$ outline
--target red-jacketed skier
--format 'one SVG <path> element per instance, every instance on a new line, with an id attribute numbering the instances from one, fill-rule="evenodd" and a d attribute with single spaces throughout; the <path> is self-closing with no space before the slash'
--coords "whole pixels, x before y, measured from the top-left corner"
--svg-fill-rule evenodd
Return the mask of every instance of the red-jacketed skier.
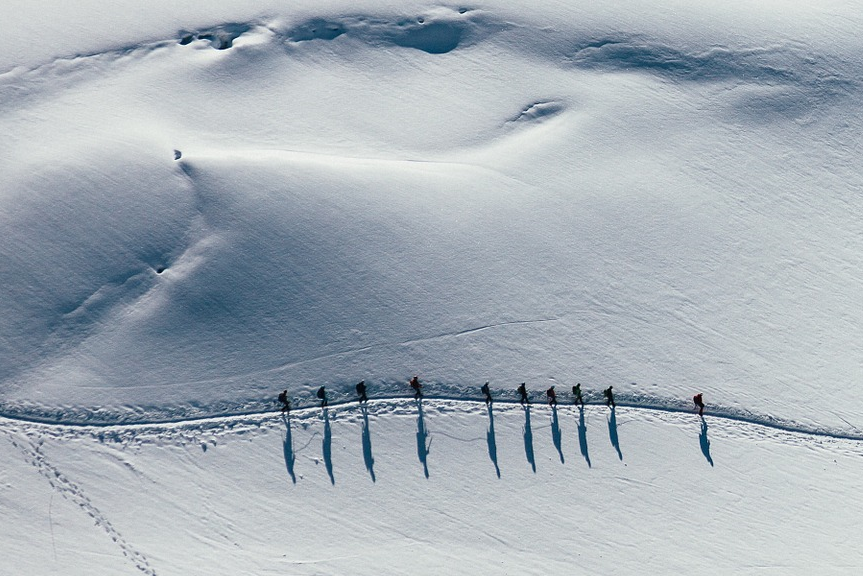
<path id="1" fill-rule="evenodd" d="M 548 400 L 548 404 L 551 406 L 556 406 L 557 404 L 555 388 L 554 386 L 551 386 L 546 392 Z"/>
<path id="2" fill-rule="evenodd" d="M 414 398 L 419 400 L 422 396 L 422 389 L 421 391 L 422 386 L 418 379 L 418 376 L 415 375 L 409 382 L 410 386 L 415 391 Z"/>

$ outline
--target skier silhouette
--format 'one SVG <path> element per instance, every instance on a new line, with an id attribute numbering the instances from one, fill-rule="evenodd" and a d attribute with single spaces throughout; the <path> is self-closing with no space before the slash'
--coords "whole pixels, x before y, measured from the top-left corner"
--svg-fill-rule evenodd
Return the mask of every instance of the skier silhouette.
<path id="1" fill-rule="evenodd" d="M 612 408 L 616 407 L 612 390 L 614 386 L 609 386 L 605 391 L 604 389 L 603 394 L 607 400 L 606 404 Z"/>
<path id="2" fill-rule="evenodd" d="M 704 407 L 705 407 L 702 397 L 702 393 L 698 393 L 693 397 L 693 401 L 695 405 L 699 410 L 699 416 L 703 416 Z"/>
<path id="3" fill-rule="evenodd" d="M 520 395 L 520 403 L 523 405 L 530 404 L 527 393 L 526 388 L 526 383 L 522 382 L 519 386 L 517 390 Z"/>
<path id="4" fill-rule="evenodd" d="M 318 389 L 317 393 L 317 397 L 322 400 L 321 405 L 322 409 L 323 408 L 327 406 L 328 404 L 325 388 L 326 387 L 322 386 Z"/>
<path id="5" fill-rule="evenodd" d="M 282 404 L 281 411 L 283 413 L 289 413 L 291 407 L 290 402 L 287 398 L 287 390 L 285 390 L 278 395 L 278 401 Z"/>
<path id="6" fill-rule="evenodd" d="M 574 404 L 584 406 L 584 402 L 582 397 L 582 393 L 580 383 L 578 383 L 572 387 L 572 391 L 574 398 Z"/>
<path id="7" fill-rule="evenodd" d="M 481 387 L 481 391 L 484 393 L 485 397 L 485 401 L 487 405 L 491 404 L 492 400 L 491 394 L 490 393 L 489 382 L 487 382 Z"/>
<path id="8" fill-rule="evenodd" d="M 408 382 L 415 392 L 414 396 L 415 400 L 421 398 L 423 395 L 421 390 L 422 386 L 419 381 L 416 375 Z"/>
<path id="9" fill-rule="evenodd" d="M 356 386 L 356 391 L 359 397 L 358 400 L 359 403 L 368 402 L 368 399 L 366 393 L 366 386 L 364 380 L 359 382 Z"/>
<path id="10" fill-rule="evenodd" d="M 548 400 L 548 404 L 551 406 L 555 406 L 557 405 L 556 394 L 554 388 L 554 386 L 551 386 L 546 392 Z"/>

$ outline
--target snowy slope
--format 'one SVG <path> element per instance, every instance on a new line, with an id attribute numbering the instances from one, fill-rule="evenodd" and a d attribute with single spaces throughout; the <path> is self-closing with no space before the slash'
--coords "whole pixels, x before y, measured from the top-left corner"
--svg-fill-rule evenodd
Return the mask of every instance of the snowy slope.
<path id="1" fill-rule="evenodd" d="M 176 36 L 152 36 L 44 57 L 37 50 L 4 75 L 3 156 L 3 275 L 2 396 L 6 414 L 57 415 L 57 407 L 103 408 L 114 421 L 141 406 L 167 413 L 219 413 L 259 408 L 283 382 L 300 394 L 321 383 L 345 390 L 359 377 L 392 387 L 414 372 L 451 390 L 490 379 L 505 390 L 518 381 L 617 384 L 623 394 L 685 399 L 695 387 L 734 410 L 749 410 L 841 428 L 856 417 L 838 399 L 861 400 L 859 389 L 842 386 L 860 373 L 860 218 L 857 158 L 857 39 L 816 8 L 796 29 L 782 19 L 772 31 L 734 35 L 687 12 L 655 28 L 597 11 L 594 24 L 569 22 L 567 10 L 549 4 L 533 16 L 498 8 L 419 7 L 411 18 L 384 5 L 346 11 L 333 4 L 314 17 L 305 12 L 247 16 L 197 29 L 178 11 Z M 164 15 L 141 24 L 164 30 Z"/>
<path id="2" fill-rule="evenodd" d="M 365 414 L 355 406 L 292 414 L 290 435 L 279 416 L 208 420 L 193 424 L 75 429 L 4 423 L 2 505 L 11 507 L 14 530 L 4 521 L 5 562 L 11 553 L 21 574 L 424 574 L 717 573 L 851 574 L 863 564 L 857 521 L 863 509 L 854 495 L 862 464 L 858 443 L 793 434 L 707 417 L 703 429 L 697 417 L 618 408 L 612 424 L 605 407 L 587 407 L 582 419 L 573 407 L 532 407 L 528 416 L 516 405 L 494 405 L 490 415 L 480 403 L 425 401 L 421 413 L 411 400 L 373 401 Z"/>
<path id="3" fill-rule="evenodd" d="M 248 2 L 61 3 L 45 0 L 0 7 L 0 173 L 0 475 L 0 574 L 535 573 L 856 573 L 863 564 L 856 528 L 863 414 L 863 305 L 863 209 L 860 152 L 861 3 L 536 2 L 445 5 L 374 0 L 303 3 Z M 517 383 L 526 381 L 535 401 L 553 384 L 565 403 L 569 386 L 581 381 L 590 401 L 583 424 L 570 406 L 525 412 L 513 404 Z M 290 428 L 272 412 L 275 394 L 286 387 L 297 407 Z M 413 373 L 427 385 L 423 416 L 403 396 Z M 349 401 L 360 378 L 374 397 L 366 418 Z M 493 432 L 477 388 L 488 379 L 497 398 Z M 619 395 L 615 422 L 597 402 L 609 384 Z M 326 384 L 334 405 L 325 417 L 314 406 L 313 391 Z M 692 394 L 701 391 L 708 405 L 706 428 L 690 412 Z"/>

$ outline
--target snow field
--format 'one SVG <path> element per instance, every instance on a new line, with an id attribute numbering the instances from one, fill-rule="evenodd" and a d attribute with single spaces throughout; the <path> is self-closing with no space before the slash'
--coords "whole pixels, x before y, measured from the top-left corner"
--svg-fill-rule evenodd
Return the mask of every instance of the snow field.
<path id="1" fill-rule="evenodd" d="M 516 405 L 493 406 L 494 436 L 488 437 L 488 413 L 480 403 L 424 401 L 421 427 L 414 401 L 373 401 L 368 408 L 368 441 L 364 441 L 362 409 L 354 406 L 328 410 L 329 430 L 319 409 L 291 415 L 291 449 L 285 449 L 285 425 L 279 417 L 220 419 L 198 424 L 70 429 L 21 424 L 5 434 L 4 451 L 12 465 L 6 475 L 3 506 L 48 484 L 21 458 L 35 449 L 65 480 L 54 484 L 53 523 L 40 503 L 20 513 L 18 529 L 6 535 L 11 543 L 35 530 L 46 552 L 56 547 L 56 563 L 67 575 L 89 571 L 89 555 L 103 549 L 113 530 L 153 573 L 298 573 L 417 573 L 522 571 L 532 574 L 614 570 L 623 574 L 687 571 L 712 575 L 721 570 L 748 573 L 767 568 L 793 573 L 843 574 L 861 562 L 855 527 L 860 510 L 851 495 L 862 462 L 855 442 L 807 437 L 708 417 L 706 435 L 697 416 L 617 408 L 616 437 L 622 460 L 611 441 L 608 409 L 589 406 L 585 412 L 586 462 L 579 439 L 577 409 L 559 406 L 556 428 L 551 408 L 534 405 L 530 411 L 530 440 L 525 440 L 525 412 Z M 101 524 L 80 531 L 77 543 L 68 534 L 84 514 L 72 515 L 76 505 L 85 513 L 97 508 Z M 115 573 L 136 573 L 134 562 L 113 552 Z M 425 429 L 427 479 L 419 455 L 417 432 Z M 501 477 L 489 455 L 493 445 Z M 292 480 L 285 454 L 293 454 Z M 41 561 L 52 565 L 50 552 Z M 50 573 L 42 563 L 37 573 Z"/>
<path id="2" fill-rule="evenodd" d="M 0 574 L 573 574 L 855 574 L 863 565 L 859 532 L 863 309 L 863 205 L 860 200 L 860 2 L 777 3 L 588 2 L 445 5 L 370 0 L 289 6 L 268 1 L 104 3 L 0 5 L 0 231 Z M 583 413 L 563 404 L 576 381 L 598 402 L 599 390 L 614 384 L 619 409 L 589 405 Z M 519 381 L 537 395 L 556 384 L 562 406 L 533 405 L 530 416 L 512 402 Z M 296 404 L 289 435 L 272 402 L 285 387 Z M 427 385 L 422 409 L 403 397 L 414 373 Z M 326 413 L 309 408 L 317 386 L 326 385 L 334 404 Z M 373 398 L 366 413 L 349 401 L 360 378 Z M 473 400 L 487 379 L 498 402 L 491 413 Z M 707 419 L 685 413 L 695 392 L 705 393 Z"/>

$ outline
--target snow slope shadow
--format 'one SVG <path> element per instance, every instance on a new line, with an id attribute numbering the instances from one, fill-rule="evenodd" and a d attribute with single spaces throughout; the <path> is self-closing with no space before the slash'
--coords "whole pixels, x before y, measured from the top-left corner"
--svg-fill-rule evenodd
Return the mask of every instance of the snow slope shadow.
<path id="1" fill-rule="evenodd" d="M 578 432 L 580 452 L 587 463 L 588 467 L 592 467 L 589 455 L 586 434 L 586 426 L 584 416 L 584 406 L 579 406 L 579 417 L 577 426 Z"/>
<path id="2" fill-rule="evenodd" d="M 374 459 L 373 457 L 367 406 L 363 404 L 361 407 L 362 419 L 362 437 L 363 455 L 366 468 L 373 482 L 376 482 L 376 478 L 374 470 Z"/>
<path id="3" fill-rule="evenodd" d="M 612 406 L 610 415 L 608 418 L 608 424 L 609 436 L 611 443 L 617 452 L 619 459 L 623 460 L 619 442 L 618 429 L 616 419 L 616 408 Z"/>
<path id="4" fill-rule="evenodd" d="M 533 438 L 530 417 L 530 408 L 529 405 L 524 407 L 525 420 L 524 431 L 524 444 L 526 457 L 528 462 L 531 466 L 533 472 L 536 473 L 536 465 L 533 444 Z"/>
<path id="5" fill-rule="evenodd" d="M 293 443 L 290 418 L 289 416 L 283 415 L 282 417 L 286 430 L 283 442 L 283 450 L 286 468 L 294 484 L 297 482 L 294 467 L 296 457 L 293 448 Z"/>
<path id="6" fill-rule="evenodd" d="M 565 463 L 564 455 L 562 449 L 562 435 L 558 415 L 557 406 L 552 406 L 552 418 L 551 427 L 553 443 L 559 455 L 561 464 Z"/>
<path id="7" fill-rule="evenodd" d="M 714 463 L 710 453 L 710 442 L 707 435 L 708 427 L 705 419 L 702 416 L 701 421 L 701 428 L 699 436 L 699 440 L 701 449 L 703 454 L 710 465 L 714 467 Z"/>
<path id="8" fill-rule="evenodd" d="M 418 410 L 416 440 L 418 458 L 422 464 L 425 477 L 429 479 L 429 472 L 427 458 L 430 451 L 430 440 L 428 440 L 428 432 L 424 421 L 424 417 L 422 405 L 422 400 L 418 399 L 416 403 Z"/>
<path id="9" fill-rule="evenodd" d="M 419 50 L 431 54 L 446 54 L 467 44 L 473 43 L 503 29 L 507 25 L 483 13 L 464 10 L 455 11 L 447 8 L 440 8 L 425 16 L 406 19 L 391 19 L 381 16 L 360 15 L 331 18 L 314 17 L 281 34 L 287 42 L 296 44 L 313 41 L 332 41 L 343 36 L 353 38 L 371 45 L 391 45 Z"/>
<path id="10" fill-rule="evenodd" d="M 432 54 L 443 54 L 451 51 L 458 47 L 467 28 L 463 23 L 452 21 L 436 21 L 434 22 L 420 22 L 415 25 L 403 28 L 393 39 L 393 43 L 399 46 L 417 49 Z"/>
<path id="11" fill-rule="evenodd" d="M 322 451 L 326 469 L 332 485 L 336 484 L 335 483 L 332 460 L 332 435 L 328 409 L 324 407 L 323 411 L 324 425 L 324 434 L 322 444 Z"/>
<path id="12" fill-rule="evenodd" d="M 500 469 L 498 463 L 496 441 L 494 427 L 494 416 L 492 406 L 489 402 L 487 406 L 489 420 L 487 434 L 488 453 L 491 460 L 495 467 L 496 474 L 499 479 L 501 476 Z"/>

